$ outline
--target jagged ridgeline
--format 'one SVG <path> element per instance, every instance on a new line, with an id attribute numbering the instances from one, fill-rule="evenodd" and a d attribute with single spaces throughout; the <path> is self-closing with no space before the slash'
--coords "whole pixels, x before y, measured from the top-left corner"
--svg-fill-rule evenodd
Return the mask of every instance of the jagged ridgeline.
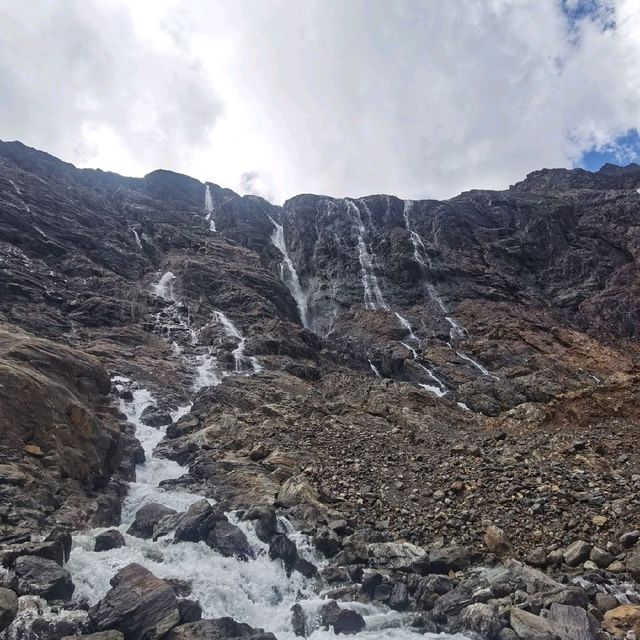
<path id="1" fill-rule="evenodd" d="M 326 636 L 341 632 L 391 638 L 458 629 L 473 637 L 542 637 L 569 622 L 595 629 L 585 610 L 609 611 L 595 592 L 637 603 L 635 555 L 640 479 L 638 452 L 638 333 L 640 329 L 640 167 L 537 171 L 506 191 L 470 191 L 449 200 L 405 200 L 387 195 L 346 198 L 301 194 L 280 205 L 161 169 L 138 179 L 74 166 L 17 143 L 0 143 L 0 493 L 0 583 L 21 596 L 21 611 L 0 639 L 31 638 L 36 618 L 47 640 L 92 631 L 174 640 L 194 638 Z M 568 565 L 603 574 L 605 587 L 548 601 L 539 594 L 562 591 Z M 537 569 L 511 561 L 489 571 L 487 552 L 526 560 Z M 11 595 L 0 587 L 0 628 L 12 617 Z M 538 597 L 522 616 L 515 591 Z M 533 616 L 543 607 L 553 618 Z M 56 601 L 72 602 L 61 613 Z M 465 573 L 473 561 L 482 569 Z"/>

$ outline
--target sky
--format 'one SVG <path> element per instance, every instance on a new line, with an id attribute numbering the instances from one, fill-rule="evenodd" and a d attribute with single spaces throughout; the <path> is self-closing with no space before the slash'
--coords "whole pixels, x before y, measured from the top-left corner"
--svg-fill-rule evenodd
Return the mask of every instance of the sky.
<path id="1" fill-rule="evenodd" d="M 343 197 L 387 192 L 405 198 L 446 198 L 472 188 L 504 189 L 537 168 L 582 166 L 594 171 L 605 162 L 627 163 L 640 158 L 640 1 L 634 0 L 181 0 L 0 0 L 0 140 L 20 140 L 78 165 L 140 176 L 160 167 L 280 202 L 299 193 L 320 193 Z"/>

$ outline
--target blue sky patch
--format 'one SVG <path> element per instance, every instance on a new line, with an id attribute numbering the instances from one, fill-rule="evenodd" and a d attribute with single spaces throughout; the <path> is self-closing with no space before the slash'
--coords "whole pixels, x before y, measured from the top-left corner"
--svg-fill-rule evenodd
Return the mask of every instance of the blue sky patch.
<path id="1" fill-rule="evenodd" d="M 640 137 L 637 129 L 631 129 L 625 135 L 618 138 L 611 143 L 599 147 L 595 147 L 584 153 L 577 166 L 592 171 L 596 171 L 606 163 L 610 163 L 618 165 L 626 165 L 632 162 L 640 162 Z"/>

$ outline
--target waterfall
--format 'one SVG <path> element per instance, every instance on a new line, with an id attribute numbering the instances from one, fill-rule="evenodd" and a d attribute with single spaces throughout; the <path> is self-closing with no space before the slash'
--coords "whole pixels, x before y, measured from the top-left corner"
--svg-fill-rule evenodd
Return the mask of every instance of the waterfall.
<path id="1" fill-rule="evenodd" d="M 363 287 L 365 307 L 372 310 L 381 309 L 390 310 L 382 294 L 374 268 L 373 261 L 366 244 L 364 237 L 366 230 L 364 226 L 358 206 L 353 201 L 346 199 L 347 208 L 353 211 L 358 233 L 358 248 L 359 260 L 361 268 L 361 279 Z"/>
<path id="2" fill-rule="evenodd" d="M 158 283 L 152 286 L 152 290 L 154 294 L 168 301 L 173 301 L 175 300 L 173 288 L 173 284 L 176 279 L 176 277 L 170 270 L 162 275 Z"/>
<path id="3" fill-rule="evenodd" d="M 222 311 L 215 311 L 215 315 L 217 319 L 224 328 L 227 336 L 237 340 L 237 347 L 232 352 L 235 362 L 235 372 L 240 374 L 243 370 L 244 361 L 247 359 L 244 353 L 246 343 L 246 339 L 239 331 L 227 316 Z M 248 358 L 254 373 L 258 373 L 263 369 L 255 357 Z"/>
<path id="4" fill-rule="evenodd" d="M 376 377 L 381 378 L 382 378 L 382 376 L 377 368 L 370 359 L 368 361 L 371 369 L 376 376 Z"/>
<path id="5" fill-rule="evenodd" d="M 308 305 L 306 296 L 302 288 L 297 272 L 293 263 L 289 256 L 285 240 L 283 226 L 279 224 L 270 216 L 268 216 L 275 228 L 271 238 L 271 242 L 280 252 L 283 258 L 283 261 L 280 266 L 280 275 L 282 280 L 289 290 L 297 305 L 301 322 L 305 328 L 310 328 L 308 317 Z"/>
<path id="6" fill-rule="evenodd" d="M 209 185 L 207 184 L 205 189 L 204 204 L 205 211 L 207 212 L 206 220 L 210 222 L 210 231 L 215 232 L 217 231 L 215 221 L 212 216 L 213 214 L 213 203 Z"/>
<path id="7" fill-rule="evenodd" d="M 139 248 L 143 248 L 140 238 L 136 230 L 135 229 L 131 229 L 132 233 Z"/>
<path id="8" fill-rule="evenodd" d="M 427 267 L 424 259 L 420 255 L 420 250 L 427 256 L 425 245 L 419 235 L 412 229 L 410 217 L 413 207 L 413 201 L 404 201 L 403 215 L 406 228 L 410 235 L 412 241 L 414 252 L 414 258 L 421 266 L 426 273 Z M 454 319 L 448 315 L 448 310 L 432 283 L 428 282 L 426 286 L 430 297 L 436 303 L 443 314 L 445 321 L 450 325 L 450 337 L 451 341 L 467 336 L 466 330 Z M 463 352 L 456 350 L 456 355 L 471 364 L 483 374 L 496 380 L 501 379 L 490 373 L 485 367 Z M 454 350 L 452 345 L 449 341 L 448 345 L 450 349 Z"/>
<path id="9" fill-rule="evenodd" d="M 405 342 L 401 342 L 402 346 L 411 352 L 413 361 L 415 362 L 417 366 L 423 370 L 431 381 L 436 383 L 436 385 L 424 383 L 418 383 L 419 386 L 439 397 L 445 396 L 448 392 L 445 384 L 435 375 L 433 371 L 418 361 L 419 356 L 415 348 Z"/>

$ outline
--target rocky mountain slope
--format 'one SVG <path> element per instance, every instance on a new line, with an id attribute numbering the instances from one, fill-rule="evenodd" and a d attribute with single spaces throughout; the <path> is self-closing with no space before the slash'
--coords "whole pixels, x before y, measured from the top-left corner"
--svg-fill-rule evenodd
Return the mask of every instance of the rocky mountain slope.
<path id="1" fill-rule="evenodd" d="M 464 562 L 446 561 L 452 589 L 471 560 L 487 565 L 506 554 L 567 580 L 578 571 L 594 584 L 630 584 L 639 578 L 633 532 L 640 527 L 640 456 L 635 445 L 639 433 L 640 233 L 640 167 L 537 171 L 504 192 L 470 191 L 448 201 L 404 201 L 386 194 L 349 199 L 300 194 L 280 206 L 168 171 L 156 171 L 140 179 L 75 167 L 16 142 L 0 144 L 0 416 L 4 436 L 0 445 L 0 532 L 11 577 L 16 545 L 28 545 L 57 525 L 72 531 L 119 524 L 123 497 L 145 455 L 134 437 L 133 416 L 121 412 L 142 388 L 156 399 L 134 421 L 166 430 L 153 455 L 180 464 L 186 473 L 164 479 L 162 487 L 215 499 L 228 510 L 271 507 L 314 538 L 325 555 L 341 554 L 340 567 L 357 565 L 349 536 L 360 535 L 365 543 L 398 542 L 432 550 L 467 549 Z M 500 622 L 484 632 L 454 607 L 423 621 L 423 629 L 463 627 L 484 637 L 528 637 L 510 607 L 520 604 L 510 591 L 511 601 L 496 604 Z M 639 605 L 638 596 L 621 596 L 607 609 L 595 586 L 582 604 L 596 621 L 617 604 Z M 448 590 L 425 597 L 404 573 L 408 610 L 429 611 Z M 388 605 L 391 593 L 375 593 L 350 573 L 339 587 Z M 580 540 L 585 546 L 578 562 L 566 564 L 566 549 Z M 494 545 L 487 529 L 501 528 L 510 541 Z M 541 613 L 529 600 L 524 612 Z"/>

